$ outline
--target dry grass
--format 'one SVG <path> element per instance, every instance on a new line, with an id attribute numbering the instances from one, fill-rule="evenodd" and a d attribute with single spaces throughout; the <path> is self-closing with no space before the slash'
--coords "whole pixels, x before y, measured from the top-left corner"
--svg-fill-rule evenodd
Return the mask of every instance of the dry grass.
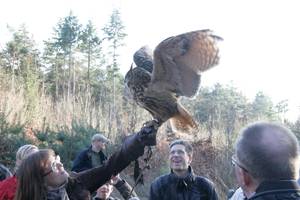
<path id="1" fill-rule="evenodd" d="M 0 111 L 4 113 L 8 122 L 12 124 L 25 124 L 28 134 L 33 129 L 44 131 L 45 127 L 54 130 L 60 127 L 71 127 L 74 118 L 87 126 L 95 127 L 107 134 L 110 139 L 114 142 L 118 135 L 127 134 L 128 132 L 135 131 L 140 127 L 145 119 L 151 119 L 148 113 L 140 109 L 132 110 L 132 112 L 126 112 L 122 110 L 121 103 L 115 110 L 114 115 L 109 115 L 108 102 L 104 107 L 98 104 L 97 106 L 92 103 L 87 106 L 84 99 L 79 101 L 67 100 L 62 100 L 54 102 L 51 98 L 44 95 L 37 97 L 35 108 L 32 119 L 28 120 L 28 114 L 26 108 L 25 90 L 21 89 L 13 91 L 12 90 L 0 90 Z M 232 151 L 225 134 L 219 133 L 216 130 L 212 141 L 207 141 L 208 134 L 204 129 L 200 129 L 200 133 L 192 136 L 185 137 L 183 134 L 179 136 L 191 140 L 194 147 L 194 157 L 192 165 L 194 169 L 195 173 L 209 178 L 215 183 L 220 199 L 226 199 L 227 190 L 233 185 L 233 180 L 230 167 L 229 160 Z M 145 186 L 138 186 L 136 190 L 142 199 L 147 199 L 151 182 L 157 177 L 161 175 L 169 172 L 168 163 L 168 144 L 167 135 L 168 127 L 165 123 L 158 134 L 158 143 L 155 149 L 154 147 L 152 159 L 150 160 L 151 169 L 146 171 L 144 176 Z M 123 172 L 131 184 L 133 184 L 132 173 L 132 166 Z M 109 131 L 113 135 L 108 135 Z M 109 124 L 112 126 L 110 130 Z"/>

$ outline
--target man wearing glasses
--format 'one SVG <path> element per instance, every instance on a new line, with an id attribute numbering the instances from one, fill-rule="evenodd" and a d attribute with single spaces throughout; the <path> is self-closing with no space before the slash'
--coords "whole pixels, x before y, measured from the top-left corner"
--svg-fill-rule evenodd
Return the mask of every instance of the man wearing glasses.
<path id="1" fill-rule="evenodd" d="M 234 166 L 235 173 L 238 183 L 242 189 L 246 199 L 251 200 L 264 200 L 295 199 L 300 200 L 300 189 L 297 180 L 299 176 L 299 145 L 297 139 L 293 133 L 285 127 L 271 123 L 255 123 L 245 128 L 241 133 L 237 141 L 235 149 L 235 154 L 232 158 L 232 162 Z"/>

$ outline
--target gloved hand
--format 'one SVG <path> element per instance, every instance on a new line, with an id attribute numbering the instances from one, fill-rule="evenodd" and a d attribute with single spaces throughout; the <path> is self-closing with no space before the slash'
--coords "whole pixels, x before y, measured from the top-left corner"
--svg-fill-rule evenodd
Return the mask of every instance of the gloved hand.
<path id="1" fill-rule="evenodd" d="M 153 120 L 146 122 L 139 132 L 137 134 L 139 135 L 140 139 L 141 142 L 146 146 L 155 146 L 156 144 L 156 134 L 158 129 L 161 124 L 158 120 Z"/>

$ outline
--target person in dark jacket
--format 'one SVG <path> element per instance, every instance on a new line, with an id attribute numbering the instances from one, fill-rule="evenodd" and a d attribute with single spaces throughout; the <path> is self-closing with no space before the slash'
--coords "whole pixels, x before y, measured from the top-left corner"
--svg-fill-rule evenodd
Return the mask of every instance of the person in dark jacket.
<path id="1" fill-rule="evenodd" d="M 277 200 L 281 199 L 292 200 L 300 200 L 300 189 L 297 180 L 299 176 L 299 146 L 298 141 L 294 134 L 288 129 L 278 124 L 261 122 L 257 122 L 248 126 L 242 130 L 235 146 L 235 154 L 232 158 L 232 162 L 234 165 L 234 169 L 237 181 L 242 189 L 244 194 L 248 200 Z"/>
<path id="2" fill-rule="evenodd" d="M 121 148 L 117 151 L 101 166 L 70 175 L 65 171 L 59 157 L 54 154 L 53 150 L 41 150 L 29 156 L 21 165 L 17 172 L 18 182 L 18 186 L 15 200 L 40 200 L 44 199 L 51 200 L 90 200 L 91 198 L 90 194 L 98 189 L 98 188 L 120 172 L 134 160 L 143 155 L 145 146 L 152 146 L 156 144 L 156 134 L 158 127 L 157 121 L 152 121 L 152 123 L 148 123 L 136 134 L 127 137 L 123 143 Z"/>
<path id="3" fill-rule="evenodd" d="M 76 157 L 73 163 L 73 165 L 71 171 L 80 172 L 89 169 L 99 166 L 103 165 L 104 161 L 108 160 L 107 159 L 107 158 L 103 151 L 105 148 L 105 146 L 109 141 L 106 137 L 99 133 L 98 133 L 94 135 L 93 136 L 91 140 L 91 146 L 88 148 L 81 151 Z"/>
<path id="4" fill-rule="evenodd" d="M 180 200 L 194 200 L 198 199 L 205 200 L 218 200 L 217 194 L 213 185 L 211 181 L 206 178 L 199 176 L 194 174 L 190 165 L 192 161 L 192 156 L 193 150 L 191 145 L 187 141 L 181 140 L 176 140 L 170 144 L 169 160 L 170 162 L 171 173 L 158 177 L 151 185 L 150 192 L 150 196 L 149 200 L 169 200 L 173 199 Z"/>

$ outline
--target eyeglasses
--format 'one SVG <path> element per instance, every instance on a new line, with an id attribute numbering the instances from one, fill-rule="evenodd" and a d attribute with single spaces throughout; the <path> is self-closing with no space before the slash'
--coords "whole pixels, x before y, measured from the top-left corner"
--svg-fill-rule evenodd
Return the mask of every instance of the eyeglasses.
<path id="1" fill-rule="evenodd" d="M 60 162 L 60 156 L 58 155 L 56 156 L 55 157 L 54 161 L 52 161 L 51 165 L 51 169 L 47 172 L 44 174 L 43 175 L 44 178 L 46 176 L 53 172 L 55 172 L 55 173 L 59 171 L 59 170 L 58 168 L 64 165 Z"/>
<path id="2" fill-rule="evenodd" d="M 238 165 L 237 166 L 242 169 L 246 172 L 250 172 L 234 158 L 236 157 L 234 156 L 232 156 L 231 161 L 232 165 L 234 166 Z"/>

